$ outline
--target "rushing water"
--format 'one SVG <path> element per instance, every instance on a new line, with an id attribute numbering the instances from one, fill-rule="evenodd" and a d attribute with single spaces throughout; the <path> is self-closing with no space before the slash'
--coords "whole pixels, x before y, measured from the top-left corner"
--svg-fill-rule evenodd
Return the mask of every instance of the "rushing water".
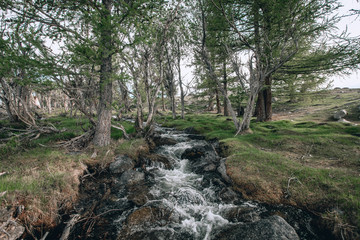
<path id="1" fill-rule="evenodd" d="M 262 218 L 265 218 L 274 214 L 281 215 L 294 228 L 301 239 L 323 239 L 315 231 L 311 225 L 312 215 L 299 209 L 283 206 L 270 206 L 250 201 L 241 200 L 240 198 L 230 201 L 224 201 L 219 197 L 222 190 L 227 187 L 224 181 L 218 180 L 222 177 L 217 173 L 212 173 L 196 174 L 194 171 L 194 164 L 188 159 L 182 159 L 182 156 L 186 149 L 190 149 L 199 146 L 209 146 L 209 143 L 203 140 L 194 140 L 190 139 L 188 134 L 170 129 L 157 127 L 156 131 L 164 138 L 177 140 L 177 144 L 173 145 L 165 145 L 157 148 L 156 153 L 164 156 L 172 162 L 174 169 L 166 169 L 162 163 L 155 162 L 147 166 L 146 170 L 152 174 L 154 183 L 151 187 L 149 193 L 151 197 L 149 201 L 141 208 L 155 206 L 159 206 L 172 214 L 162 213 L 167 217 L 159 221 L 155 226 L 151 224 L 147 224 L 132 226 L 131 232 L 126 234 L 130 235 L 136 232 L 142 232 L 141 238 L 154 239 L 213 239 L 214 233 L 218 233 L 223 228 L 238 224 L 241 222 L 254 222 Z M 125 211 L 113 222 L 118 225 L 118 231 L 122 231 L 127 218 L 132 213 L 139 208 L 135 208 Z M 219 161 L 217 154 L 214 150 L 210 155 L 215 157 Z M 126 196 L 118 200 L 121 201 L 126 201 Z"/>

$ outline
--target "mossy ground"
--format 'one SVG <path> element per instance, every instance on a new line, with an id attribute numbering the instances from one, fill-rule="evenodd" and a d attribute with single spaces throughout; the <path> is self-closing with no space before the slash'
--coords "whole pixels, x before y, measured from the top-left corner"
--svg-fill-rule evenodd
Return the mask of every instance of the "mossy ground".
<path id="1" fill-rule="evenodd" d="M 242 192 L 243 197 L 271 203 L 282 203 L 300 206 L 336 220 L 339 225 L 346 226 L 349 231 L 360 230 L 360 125 L 338 123 L 331 120 L 332 111 L 327 112 L 322 108 L 312 112 L 321 113 L 322 118 L 316 118 L 317 114 L 308 116 L 299 115 L 291 120 L 282 120 L 260 123 L 252 121 L 251 126 L 253 133 L 249 134 L 234 136 L 235 128 L 230 118 L 214 114 L 187 115 L 184 120 L 180 119 L 173 120 L 169 117 L 162 117 L 158 122 L 181 129 L 193 127 L 209 139 L 217 138 L 224 144 L 225 148 L 227 171 L 233 180 L 238 191 Z M 349 111 L 352 116 L 359 114 L 355 108 L 353 112 Z M 341 103 L 336 108 L 342 108 Z"/>
<path id="2" fill-rule="evenodd" d="M 126 141 L 121 138 L 123 134 L 120 130 L 112 129 L 112 142 L 111 146 L 104 148 L 96 148 L 90 145 L 88 148 L 81 151 L 69 151 L 65 148 L 59 147 L 59 143 L 80 135 L 89 129 L 90 125 L 89 121 L 83 117 L 71 118 L 60 116 L 54 116 L 42 121 L 45 124 L 51 124 L 62 131 L 56 134 L 42 135 L 35 140 L 21 141 L 15 136 L 0 147 L 0 173 L 6 173 L 0 177 L 0 193 L 6 193 L 0 199 L 1 207 L 15 207 L 21 205 L 26 207 L 20 218 L 28 227 L 30 231 L 43 232 L 57 224 L 60 219 L 59 212 L 65 212 L 70 209 L 78 196 L 78 189 L 82 176 L 87 165 L 100 165 L 100 167 L 104 167 L 113 160 L 116 153 L 127 153 L 126 149 L 122 149 L 122 143 L 126 146 L 139 146 L 133 141 Z M 21 134 L 26 127 L 20 124 L 12 123 L 6 121 L 1 121 L 0 126 L 19 130 L 6 131 L 2 131 L 0 138 L 7 138 L 13 134 Z M 129 134 L 135 131 L 132 123 L 126 122 L 121 122 Z"/>

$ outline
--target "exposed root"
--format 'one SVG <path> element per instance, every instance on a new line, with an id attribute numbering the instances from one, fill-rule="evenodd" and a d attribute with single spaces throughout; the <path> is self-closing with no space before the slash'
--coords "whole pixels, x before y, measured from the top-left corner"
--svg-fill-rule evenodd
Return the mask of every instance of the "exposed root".
<path id="1" fill-rule="evenodd" d="M 78 214 L 72 215 L 72 218 L 68 221 L 61 237 L 60 236 L 60 240 L 66 240 L 68 239 L 72 229 L 78 221 L 80 219 L 80 215 Z"/>

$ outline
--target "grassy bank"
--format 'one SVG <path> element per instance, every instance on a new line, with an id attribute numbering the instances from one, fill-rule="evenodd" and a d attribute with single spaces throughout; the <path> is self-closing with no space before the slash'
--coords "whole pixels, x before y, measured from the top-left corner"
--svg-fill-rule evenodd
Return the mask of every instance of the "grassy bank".
<path id="1" fill-rule="evenodd" d="M 84 150 L 80 151 L 68 150 L 59 146 L 59 143 L 80 135 L 91 126 L 85 118 L 69 118 L 56 116 L 44 120 L 43 123 L 51 124 L 62 131 L 56 134 L 42 135 L 38 138 L 34 140 L 20 140 L 12 134 L 21 134 L 25 127 L 20 124 L 16 124 L 5 121 L 0 121 L 0 127 L 12 128 L 11 132 L 2 131 L 0 138 L 8 138 L 13 135 L 10 141 L 0 146 L 0 173 L 6 173 L 0 177 L 0 193 L 3 193 L 0 199 L 1 207 L 14 208 L 20 206 L 26 207 L 19 218 L 29 228 L 29 232 L 46 231 L 46 229 L 56 225 L 60 219 L 59 212 L 65 212 L 70 209 L 78 196 L 78 189 L 82 176 L 87 165 L 98 165 L 105 166 L 113 160 L 115 154 L 124 152 L 122 145 L 127 146 L 131 149 L 130 145 L 138 147 L 137 142 L 127 142 L 122 139 L 122 131 L 113 128 L 111 135 L 114 143 L 109 147 L 105 148 L 95 148 L 91 146 Z M 122 122 L 128 133 L 134 132 L 133 124 L 126 122 Z"/>
<path id="2" fill-rule="evenodd" d="M 272 203 L 282 203 L 295 205 L 315 211 L 330 219 L 336 219 L 338 226 L 347 226 L 348 231 L 355 230 L 350 225 L 360 228 L 360 138 L 356 135 L 360 133 L 360 127 L 334 122 L 320 123 L 305 121 L 288 121 L 284 120 L 262 123 L 252 122 L 253 134 L 234 136 L 235 129 L 232 122 L 226 117 L 209 114 L 205 115 L 188 115 L 185 120 L 172 120 L 168 117 L 163 118 L 158 122 L 181 129 L 193 127 L 208 138 L 218 138 L 223 143 L 227 159 L 226 164 L 228 173 L 236 185 L 237 189 L 246 198 Z"/>

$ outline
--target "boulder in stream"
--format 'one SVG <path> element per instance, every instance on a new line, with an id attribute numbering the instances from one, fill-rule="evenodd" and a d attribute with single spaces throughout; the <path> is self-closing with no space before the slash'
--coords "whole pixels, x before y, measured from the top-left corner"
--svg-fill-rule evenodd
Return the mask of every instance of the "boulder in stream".
<path id="1" fill-rule="evenodd" d="M 231 222 L 237 223 L 238 222 L 255 222 L 260 220 L 260 218 L 259 214 L 256 210 L 256 209 L 252 207 L 242 206 L 236 206 L 232 208 L 225 209 L 223 213 L 224 217 Z"/>
<path id="2" fill-rule="evenodd" d="M 166 137 L 162 137 L 161 135 L 157 134 L 155 134 L 152 138 L 152 139 L 156 146 L 170 145 L 174 145 L 177 144 L 177 141 L 174 139 Z"/>
<path id="3" fill-rule="evenodd" d="M 187 134 L 199 134 L 199 132 L 193 127 L 189 127 L 185 129 L 184 128 L 184 132 Z"/>
<path id="4" fill-rule="evenodd" d="M 234 225 L 227 226 L 221 229 L 221 231 L 217 233 L 213 239 L 220 240 L 231 240 L 244 239 L 261 240 L 265 239 L 270 240 L 277 240 L 281 239 L 292 240 L 299 240 L 299 237 L 293 227 L 290 226 L 284 219 L 276 215 L 254 222 L 248 223 L 241 223 Z"/>
<path id="5" fill-rule="evenodd" d="M 185 150 L 183 154 L 181 155 L 181 159 L 197 160 L 198 159 L 208 154 L 212 151 L 214 151 L 210 144 L 206 144 L 205 145 L 201 145 L 195 146 L 191 148 Z"/>
<path id="6" fill-rule="evenodd" d="M 173 169 L 174 167 L 174 162 L 172 161 L 168 158 L 162 155 L 158 154 L 146 154 L 148 155 L 141 156 L 141 162 L 147 165 L 148 166 L 162 167 L 166 169 Z"/>
<path id="7" fill-rule="evenodd" d="M 120 155 L 116 157 L 114 162 L 111 163 L 109 167 L 110 172 L 114 174 L 120 174 L 124 172 L 133 168 L 134 168 L 135 164 L 135 163 L 132 159 L 125 155 Z"/>
<path id="8" fill-rule="evenodd" d="M 142 172 L 136 171 L 131 169 L 126 171 L 121 175 L 121 176 L 119 180 L 120 184 L 127 185 L 139 184 L 145 180 L 145 174 Z"/>

